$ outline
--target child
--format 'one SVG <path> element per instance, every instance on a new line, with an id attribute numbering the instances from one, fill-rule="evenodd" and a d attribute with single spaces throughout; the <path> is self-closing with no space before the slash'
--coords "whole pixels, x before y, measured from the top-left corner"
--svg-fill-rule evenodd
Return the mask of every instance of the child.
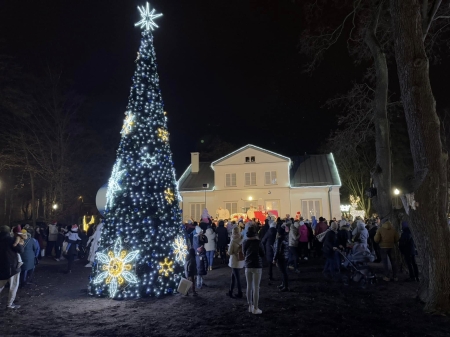
<path id="1" fill-rule="evenodd" d="M 13 230 L 15 241 L 13 245 L 13 247 L 15 247 L 20 244 L 21 245 L 23 246 L 24 245 L 23 234 L 21 231 L 21 226 L 19 225 L 20 226 L 16 226 Z M 20 254 L 18 252 L 17 254 L 18 260 L 18 264 L 17 268 L 19 268 L 23 265 L 23 261 Z"/>
<path id="2" fill-rule="evenodd" d="M 78 225 L 76 224 L 74 224 L 71 229 L 66 235 L 67 238 L 68 236 L 68 244 L 65 253 L 67 255 L 69 254 L 69 250 L 72 244 L 76 244 L 76 250 L 79 251 L 78 245 L 77 242 L 80 241 L 81 241 L 81 239 L 78 234 Z"/>
<path id="3" fill-rule="evenodd" d="M 192 282 L 192 288 L 194 297 L 195 296 L 197 296 L 197 292 L 195 290 L 195 284 L 196 280 L 195 279 L 197 272 L 196 257 L 196 253 L 194 248 L 189 249 L 189 253 L 186 258 L 185 267 L 185 275 L 188 280 Z M 189 293 L 189 290 L 186 295 L 186 297 Z"/>

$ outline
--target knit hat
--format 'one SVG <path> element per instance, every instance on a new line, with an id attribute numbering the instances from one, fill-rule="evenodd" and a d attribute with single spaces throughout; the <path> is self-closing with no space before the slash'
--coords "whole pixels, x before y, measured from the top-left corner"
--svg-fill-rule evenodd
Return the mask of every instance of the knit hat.
<path id="1" fill-rule="evenodd" d="M 251 227 L 248 227 L 246 235 L 248 238 L 255 237 L 257 234 L 256 228 L 253 226 L 249 226 Z"/>
<path id="2" fill-rule="evenodd" d="M 10 233 L 10 228 L 8 226 L 4 225 L 5 226 L 1 226 L 0 229 L 0 233 Z"/>
<path id="3" fill-rule="evenodd" d="M 234 227 L 232 230 L 232 232 L 231 239 L 235 240 L 239 240 L 241 237 L 240 232 L 238 227 Z"/>
<path id="4" fill-rule="evenodd" d="M 20 230 L 22 230 L 20 225 L 17 226 L 13 228 L 13 233 L 17 234 L 18 233 L 22 231 Z"/>
<path id="5" fill-rule="evenodd" d="M 22 229 L 21 232 L 22 234 L 27 235 L 27 233 L 28 233 L 26 229 Z"/>
<path id="6" fill-rule="evenodd" d="M 200 226 L 196 226 L 195 229 L 196 233 L 199 234 L 203 231 L 202 230 Z"/>
<path id="7" fill-rule="evenodd" d="M 319 217 L 319 222 L 321 222 L 325 220 L 323 217 Z"/>

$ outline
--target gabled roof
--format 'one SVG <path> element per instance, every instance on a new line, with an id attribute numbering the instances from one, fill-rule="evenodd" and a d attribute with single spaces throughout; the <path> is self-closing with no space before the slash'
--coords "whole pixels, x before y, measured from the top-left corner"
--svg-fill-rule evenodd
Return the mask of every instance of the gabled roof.
<path id="1" fill-rule="evenodd" d="M 190 191 L 209 190 L 213 190 L 214 186 L 214 172 L 211 167 L 211 162 L 199 162 L 199 173 L 191 173 L 191 164 L 189 166 L 180 178 L 178 187 L 179 191 Z M 202 188 L 203 184 L 209 184 L 209 187 L 207 189 Z"/>
<path id="2" fill-rule="evenodd" d="M 290 161 L 290 158 L 268 150 L 261 148 L 251 144 L 249 144 L 245 146 L 221 158 L 211 163 L 211 166 L 213 166 L 247 149 L 251 148 L 268 154 L 285 160 Z"/>
<path id="3" fill-rule="evenodd" d="M 294 188 L 318 186 L 341 186 L 341 182 L 336 164 L 334 160 L 333 154 L 329 154 L 300 156 L 292 158 L 293 163 L 290 171 L 291 187 Z"/>

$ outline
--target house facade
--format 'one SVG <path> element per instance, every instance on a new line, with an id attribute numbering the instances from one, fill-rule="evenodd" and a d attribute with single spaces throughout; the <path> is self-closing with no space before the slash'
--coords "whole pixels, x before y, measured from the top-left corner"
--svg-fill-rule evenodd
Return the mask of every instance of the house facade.
<path id="1" fill-rule="evenodd" d="M 291 158 L 249 144 L 213 162 L 199 162 L 199 153 L 191 153 L 191 163 L 180 178 L 178 182 L 178 187 L 182 200 L 183 220 L 193 219 L 197 221 L 201 216 L 202 211 L 206 207 L 211 215 L 220 218 L 227 218 L 233 215 L 241 215 L 248 214 L 250 218 L 254 213 L 259 214 L 267 212 L 283 217 L 289 213 L 293 218 L 297 214 L 309 219 L 313 216 L 323 216 L 328 219 L 341 217 L 339 190 L 341 183 L 337 168 L 332 154 L 318 155 L 308 155 Z"/>

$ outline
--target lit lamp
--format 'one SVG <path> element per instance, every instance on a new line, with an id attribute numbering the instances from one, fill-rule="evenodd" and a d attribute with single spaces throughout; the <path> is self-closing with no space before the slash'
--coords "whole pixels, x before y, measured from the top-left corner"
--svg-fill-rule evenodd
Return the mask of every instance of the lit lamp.
<path id="1" fill-rule="evenodd" d="M 250 201 L 254 200 L 253 199 L 250 195 L 249 200 Z"/>
<path id="2" fill-rule="evenodd" d="M 58 205 L 57 204 L 53 204 L 52 207 L 55 211 L 58 207 Z"/>
<path id="3" fill-rule="evenodd" d="M 400 193 L 400 192 L 397 188 L 395 189 L 394 190 L 394 194 L 398 196 Z"/>

